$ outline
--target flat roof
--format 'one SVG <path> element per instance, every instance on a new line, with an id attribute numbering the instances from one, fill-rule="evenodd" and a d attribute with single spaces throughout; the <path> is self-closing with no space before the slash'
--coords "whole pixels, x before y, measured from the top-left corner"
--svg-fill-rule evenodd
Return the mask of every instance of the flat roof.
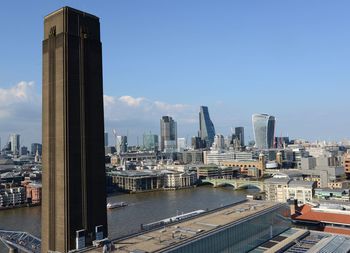
<path id="1" fill-rule="evenodd" d="M 46 19 L 56 14 L 57 13 L 61 12 L 66 9 L 67 10 L 74 12 L 79 14 L 88 16 L 92 18 L 99 19 L 97 16 L 81 11 L 68 6 L 64 6 L 57 10 L 50 13 L 43 18 Z"/>
<path id="2" fill-rule="evenodd" d="M 215 231 L 220 229 L 224 226 L 236 223 L 237 222 L 241 222 L 246 218 L 250 218 L 268 209 L 280 206 L 285 204 L 251 200 L 212 212 L 209 212 L 200 216 L 174 224 L 169 225 L 163 228 L 143 233 L 114 242 L 116 248 L 116 252 L 121 253 L 125 253 L 142 251 L 149 252 L 162 252 L 163 250 L 167 250 L 173 247 L 179 246 L 195 239 L 202 238 Z"/>
<path id="3" fill-rule="evenodd" d="M 322 252 L 345 253 L 350 251 L 350 237 L 345 235 L 336 235 L 331 233 L 315 231 L 310 231 L 302 229 L 292 228 L 288 230 L 264 243 L 250 252 L 251 253 L 266 253 L 281 252 L 294 253 L 307 252 L 311 253 Z"/>

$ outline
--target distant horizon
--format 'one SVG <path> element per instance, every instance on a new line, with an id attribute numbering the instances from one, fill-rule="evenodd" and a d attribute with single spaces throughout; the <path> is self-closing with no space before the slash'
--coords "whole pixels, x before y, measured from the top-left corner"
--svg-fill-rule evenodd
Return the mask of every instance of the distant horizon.
<path id="1" fill-rule="evenodd" d="M 41 142 L 41 96 L 43 17 L 65 5 L 90 13 L 100 18 L 103 53 L 105 128 L 109 135 L 109 142 L 112 143 L 112 130 L 116 128 L 118 135 L 129 135 L 129 144 L 136 144 L 138 136 L 141 145 L 143 132 L 151 132 L 159 135 L 159 119 L 165 115 L 172 116 L 178 125 L 178 137 L 190 138 L 197 135 L 199 124 L 198 120 L 199 106 L 207 105 L 217 133 L 227 136 L 232 127 L 244 126 L 246 142 L 253 139 L 251 117 L 252 113 L 266 113 L 276 117 L 276 136 L 288 136 L 292 139 L 339 141 L 350 139 L 348 108 L 347 102 L 350 91 L 350 76 L 348 72 L 350 65 L 350 35 L 347 31 L 350 26 L 350 17 L 347 11 L 350 7 L 350 2 L 342 0 L 335 3 L 315 1 L 283 2 L 274 0 L 246 2 L 242 0 L 228 1 L 201 0 L 166 2 L 159 0 L 150 0 L 146 2 L 137 2 L 126 0 L 105 3 L 89 2 L 84 0 L 50 1 L 39 0 L 34 3 L 15 0 L 2 5 L 7 11 L 0 16 L 0 28 L 5 35 L 2 39 L 0 70 L 0 126 L 1 148 L 5 143 L 10 133 L 19 133 L 23 144 L 28 147 L 35 142 Z"/>

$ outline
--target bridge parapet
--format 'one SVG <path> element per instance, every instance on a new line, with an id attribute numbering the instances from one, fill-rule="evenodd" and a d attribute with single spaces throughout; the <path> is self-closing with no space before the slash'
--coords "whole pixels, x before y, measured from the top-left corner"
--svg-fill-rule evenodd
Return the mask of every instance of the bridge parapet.
<path id="1" fill-rule="evenodd" d="M 244 188 L 251 186 L 255 187 L 260 189 L 260 191 L 264 191 L 264 183 L 263 181 L 244 179 L 232 179 L 219 178 L 215 179 L 205 179 L 201 181 L 204 183 L 209 183 L 213 185 L 215 187 L 217 187 L 225 185 L 230 185 L 234 187 L 235 189 Z"/>
<path id="2" fill-rule="evenodd" d="M 21 252 L 30 253 L 40 253 L 41 251 L 41 240 L 38 238 L 26 232 L 18 231 L 17 231 L 0 230 L 0 240 L 6 244 L 16 248 Z"/>

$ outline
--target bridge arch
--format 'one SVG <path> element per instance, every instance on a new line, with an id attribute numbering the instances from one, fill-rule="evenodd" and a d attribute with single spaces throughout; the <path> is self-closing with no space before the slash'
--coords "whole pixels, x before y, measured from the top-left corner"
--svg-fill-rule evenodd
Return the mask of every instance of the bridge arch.
<path id="1" fill-rule="evenodd" d="M 246 183 L 248 184 L 243 184 L 238 186 L 237 189 L 242 189 L 255 188 L 261 190 L 259 191 L 263 191 L 264 190 L 262 185 L 260 185 L 252 183 Z"/>
<path id="2" fill-rule="evenodd" d="M 227 182 L 221 182 L 219 183 L 214 186 L 219 187 L 231 186 L 236 189 L 236 187 L 233 183 Z"/>

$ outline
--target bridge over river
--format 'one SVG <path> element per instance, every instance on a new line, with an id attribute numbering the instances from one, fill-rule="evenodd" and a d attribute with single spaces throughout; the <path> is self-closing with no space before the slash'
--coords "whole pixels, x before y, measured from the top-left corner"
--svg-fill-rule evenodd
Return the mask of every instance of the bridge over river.
<path id="1" fill-rule="evenodd" d="M 31 253 L 40 253 L 41 251 L 41 240 L 38 238 L 26 232 L 16 231 L 0 230 L 0 241 L 1 241 L 7 246 L 8 246 L 10 252 L 18 252 L 14 250 L 18 249 L 20 252 Z"/>
<path id="2" fill-rule="evenodd" d="M 211 184 L 215 187 L 218 187 L 228 185 L 232 186 L 236 189 L 242 189 L 254 187 L 259 189 L 260 191 L 264 191 L 265 187 L 264 186 L 264 181 L 260 180 L 239 179 L 226 179 L 222 178 L 224 179 L 202 179 L 202 183 L 207 183 Z"/>

